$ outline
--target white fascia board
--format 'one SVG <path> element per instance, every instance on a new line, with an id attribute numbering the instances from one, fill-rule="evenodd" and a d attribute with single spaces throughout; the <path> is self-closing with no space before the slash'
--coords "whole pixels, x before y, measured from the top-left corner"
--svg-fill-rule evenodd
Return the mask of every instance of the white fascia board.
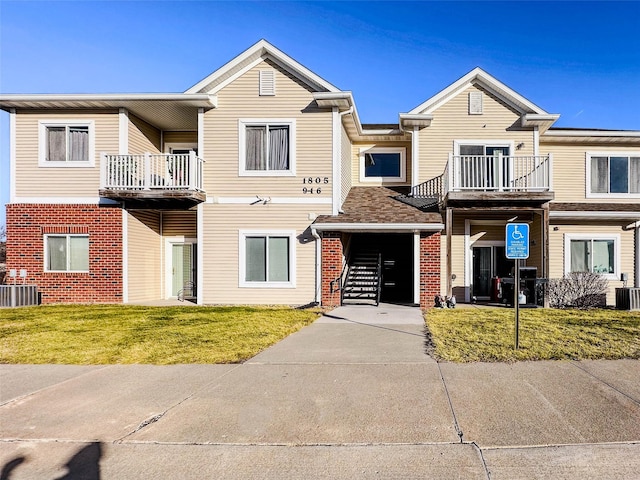
<path id="1" fill-rule="evenodd" d="M 613 212 L 596 211 L 598 212 L 590 211 L 550 211 L 549 214 L 550 218 L 565 219 L 592 219 L 596 218 L 600 220 L 608 219 L 613 220 L 633 220 L 640 221 L 640 212 L 619 212 L 611 211 Z"/>
<path id="2" fill-rule="evenodd" d="M 479 83 L 486 89 L 524 113 L 548 114 L 548 113 L 480 68 L 477 67 L 443 90 L 438 93 L 409 112 L 409 114 L 432 113 L 451 98 L 474 83 Z"/>
<path id="3" fill-rule="evenodd" d="M 92 102 L 96 107 L 111 108 L 127 107 L 134 102 L 177 102 L 207 108 L 217 108 L 217 99 L 216 95 L 202 94 L 168 93 L 154 93 L 152 94 L 10 94 L 0 95 L 0 108 L 4 109 L 15 108 L 67 108 L 92 106 Z"/>
<path id="4" fill-rule="evenodd" d="M 216 79 L 230 73 L 235 69 L 241 69 L 244 63 L 254 58 L 262 60 L 266 58 L 270 58 L 286 70 L 293 74 L 306 83 L 313 87 L 330 91 L 339 91 L 339 89 L 305 67 L 265 40 L 262 39 L 193 86 L 184 92 L 187 93 L 196 93 L 200 91 Z"/>
<path id="5" fill-rule="evenodd" d="M 632 130 L 612 130 L 608 131 L 596 130 L 571 130 L 555 129 L 553 130 L 549 130 L 544 133 L 544 137 L 625 137 L 640 138 L 640 131 Z"/>
<path id="6" fill-rule="evenodd" d="M 405 232 L 426 231 L 440 231 L 444 229 L 444 224 L 440 223 L 418 223 L 414 224 L 408 223 L 324 223 L 315 223 L 311 227 L 319 231 L 365 231 L 369 232 L 374 231 L 388 232 L 399 231 Z"/>

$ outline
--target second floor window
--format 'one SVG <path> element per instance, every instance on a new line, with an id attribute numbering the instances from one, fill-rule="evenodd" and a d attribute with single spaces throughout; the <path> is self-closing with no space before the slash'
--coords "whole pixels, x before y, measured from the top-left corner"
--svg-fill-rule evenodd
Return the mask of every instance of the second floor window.
<path id="1" fill-rule="evenodd" d="M 93 166 L 93 121 L 83 121 L 75 123 L 59 121 L 45 122 L 40 122 L 40 166 Z"/>
<path id="2" fill-rule="evenodd" d="M 295 124 L 293 120 L 280 120 L 264 121 L 240 120 L 240 175 L 294 175 L 295 153 Z"/>
<path id="3" fill-rule="evenodd" d="M 361 150 L 360 155 L 360 180 L 364 182 L 371 181 L 381 181 L 404 182 L 406 178 L 405 170 L 406 168 L 406 161 L 405 148 L 401 147 L 375 147 Z"/>
<path id="4" fill-rule="evenodd" d="M 588 159 L 588 166 L 590 177 L 589 187 L 592 194 L 640 194 L 640 154 L 634 155 L 606 155 L 592 154 Z"/>

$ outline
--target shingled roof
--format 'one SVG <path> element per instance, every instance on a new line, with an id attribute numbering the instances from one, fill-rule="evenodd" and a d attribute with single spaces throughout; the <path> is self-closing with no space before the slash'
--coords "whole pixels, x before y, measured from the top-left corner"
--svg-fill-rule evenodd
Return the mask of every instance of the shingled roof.
<path id="1" fill-rule="evenodd" d="M 442 217 L 438 211 L 424 211 L 402 201 L 403 193 L 402 189 L 393 189 L 385 187 L 352 187 L 343 205 L 343 213 L 333 216 L 324 215 L 317 218 L 314 224 L 422 224 L 442 224 Z"/>

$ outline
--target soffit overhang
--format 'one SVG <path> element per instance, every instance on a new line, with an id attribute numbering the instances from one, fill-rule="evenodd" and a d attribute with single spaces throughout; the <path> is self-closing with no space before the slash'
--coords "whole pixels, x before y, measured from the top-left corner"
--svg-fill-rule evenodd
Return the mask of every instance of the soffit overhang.
<path id="1" fill-rule="evenodd" d="M 158 128 L 162 130 L 197 130 L 198 124 L 198 112 L 200 108 L 207 110 L 217 107 L 217 99 L 216 95 L 200 94 L 166 93 L 164 94 L 34 94 L 30 95 L 14 94 L 0 95 L 0 108 L 6 111 L 17 110 L 98 110 L 123 108 Z"/>
<path id="2" fill-rule="evenodd" d="M 552 129 L 545 132 L 540 138 L 540 143 L 567 144 L 611 145 L 617 145 L 640 146 L 640 131 L 626 130 L 568 129 Z"/>

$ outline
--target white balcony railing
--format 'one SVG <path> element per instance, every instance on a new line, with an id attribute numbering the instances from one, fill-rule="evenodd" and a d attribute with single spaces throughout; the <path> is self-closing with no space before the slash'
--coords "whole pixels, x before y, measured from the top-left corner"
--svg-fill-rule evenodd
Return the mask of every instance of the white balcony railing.
<path id="1" fill-rule="evenodd" d="M 119 155 L 101 154 L 101 189 L 112 190 L 186 190 L 203 191 L 203 168 L 204 160 L 196 155 L 194 151 L 187 154 L 147 154 Z"/>
<path id="2" fill-rule="evenodd" d="M 532 156 L 504 156 L 499 154 L 495 156 L 457 156 L 451 155 L 443 176 L 443 185 L 445 194 L 449 191 L 465 191 L 524 192 L 543 192 L 552 190 L 552 155 Z"/>

